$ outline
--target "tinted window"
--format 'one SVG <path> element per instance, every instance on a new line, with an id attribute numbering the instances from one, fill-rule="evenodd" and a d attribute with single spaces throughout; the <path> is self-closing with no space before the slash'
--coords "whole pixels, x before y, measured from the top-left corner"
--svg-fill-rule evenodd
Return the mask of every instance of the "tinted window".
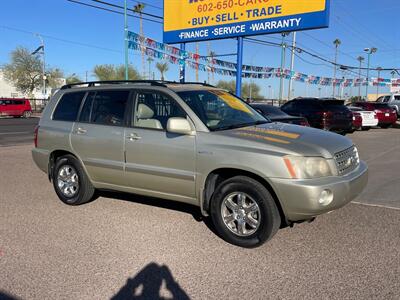
<path id="1" fill-rule="evenodd" d="M 300 100 L 302 101 L 298 101 L 298 105 L 296 105 L 296 110 L 301 111 L 310 111 L 317 110 L 321 109 L 321 104 L 319 101 L 311 100 Z"/>
<path id="2" fill-rule="evenodd" d="M 24 103 L 24 101 L 20 100 L 14 100 L 13 103 L 15 105 L 23 105 Z"/>
<path id="3" fill-rule="evenodd" d="M 146 92 L 138 92 L 137 97 L 135 115 L 134 122 L 134 126 L 139 127 L 158 129 L 165 129 L 167 125 L 168 119 L 172 117 L 177 117 L 186 118 L 186 114 L 174 99 L 162 93 L 154 91 L 150 91 Z"/>
<path id="4" fill-rule="evenodd" d="M 250 106 L 257 109 L 261 111 L 264 115 L 279 116 L 287 116 L 287 114 L 285 113 L 277 107 L 271 106 L 272 105 L 260 104 L 255 104 Z"/>
<path id="5" fill-rule="evenodd" d="M 85 94 L 85 92 L 75 92 L 73 93 L 68 93 L 63 95 L 58 104 L 54 112 L 53 116 L 53 120 L 64 121 L 76 121 L 77 115 L 83 98 Z"/>
<path id="6" fill-rule="evenodd" d="M 394 100 L 399 101 L 400 100 L 400 96 L 394 96 Z"/>
<path id="7" fill-rule="evenodd" d="M 91 116 L 90 117 L 90 122 L 98 124 L 108 125 L 119 126 L 123 125 L 125 112 L 128 101 L 129 95 L 129 91 L 100 91 L 102 92 L 97 92 L 93 100 Z"/>
<path id="8" fill-rule="evenodd" d="M 90 92 L 86 98 L 84 105 L 81 112 L 79 121 L 82 122 L 90 122 L 91 118 L 92 106 L 94 98 L 96 94 L 95 92 Z"/>
<path id="9" fill-rule="evenodd" d="M 290 101 L 292 102 L 288 102 L 282 106 L 282 109 L 285 110 L 289 111 L 294 109 L 295 107 L 296 101 Z"/>

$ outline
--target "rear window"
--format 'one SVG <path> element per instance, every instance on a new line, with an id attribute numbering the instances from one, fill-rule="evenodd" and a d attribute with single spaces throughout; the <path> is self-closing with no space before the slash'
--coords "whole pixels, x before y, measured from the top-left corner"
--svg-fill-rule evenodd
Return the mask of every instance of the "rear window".
<path id="1" fill-rule="evenodd" d="M 331 111 L 348 111 L 348 109 L 345 105 L 344 107 L 343 101 L 324 101 L 323 103 L 323 107 L 328 110 Z"/>
<path id="2" fill-rule="evenodd" d="M 285 113 L 277 107 L 271 106 L 272 105 L 260 104 L 255 104 L 250 106 L 261 111 L 264 115 L 281 116 L 287 116 L 287 114 Z"/>
<path id="3" fill-rule="evenodd" d="M 79 109 L 82 101 L 85 95 L 85 92 L 75 92 L 71 93 L 68 93 L 63 95 L 61 99 L 60 99 L 56 108 L 53 114 L 53 120 L 62 121 L 69 121 L 71 122 L 76 121 Z"/>

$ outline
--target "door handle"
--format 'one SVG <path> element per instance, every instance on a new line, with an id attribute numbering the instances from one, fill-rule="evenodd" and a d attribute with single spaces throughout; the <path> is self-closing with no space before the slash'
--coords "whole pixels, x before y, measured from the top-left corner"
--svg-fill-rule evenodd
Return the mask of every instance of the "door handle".
<path id="1" fill-rule="evenodd" d="M 131 141 L 138 140 L 139 140 L 142 138 L 135 133 L 130 133 L 132 134 L 129 134 L 126 138 Z"/>
<path id="2" fill-rule="evenodd" d="M 87 133 L 87 130 L 83 128 L 81 128 L 79 127 L 76 132 L 78 134 L 83 135 Z"/>

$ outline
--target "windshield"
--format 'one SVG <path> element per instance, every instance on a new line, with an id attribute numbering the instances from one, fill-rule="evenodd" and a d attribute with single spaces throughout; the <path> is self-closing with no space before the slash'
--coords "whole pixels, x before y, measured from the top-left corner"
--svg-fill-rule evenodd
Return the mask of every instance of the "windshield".
<path id="1" fill-rule="evenodd" d="M 261 124 L 268 123 L 266 119 L 243 101 L 230 93 L 220 90 L 198 90 L 194 91 L 177 92 L 177 93 L 201 120 L 211 131 L 225 130 L 230 129 Z"/>

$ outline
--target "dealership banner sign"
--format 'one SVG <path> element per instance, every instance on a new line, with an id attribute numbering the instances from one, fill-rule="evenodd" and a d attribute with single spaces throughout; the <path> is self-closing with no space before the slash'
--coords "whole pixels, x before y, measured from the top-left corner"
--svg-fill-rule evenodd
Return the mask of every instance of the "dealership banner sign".
<path id="1" fill-rule="evenodd" d="M 286 32 L 328 27 L 329 23 L 329 14 L 330 0 L 164 0 L 164 43 L 170 44 L 206 40 L 229 38 L 241 36 L 248 36 L 272 33 Z"/>

